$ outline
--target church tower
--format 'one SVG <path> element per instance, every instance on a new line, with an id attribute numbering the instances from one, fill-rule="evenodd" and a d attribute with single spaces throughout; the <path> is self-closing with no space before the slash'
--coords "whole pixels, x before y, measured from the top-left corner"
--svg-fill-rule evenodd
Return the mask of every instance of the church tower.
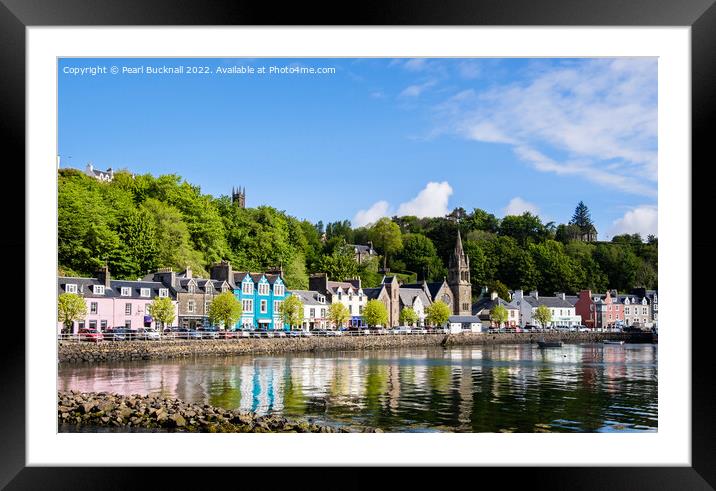
<path id="1" fill-rule="evenodd" d="M 245 188 L 232 188 L 232 203 L 237 204 L 241 208 L 245 208 Z"/>
<path id="2" fill-rule="evenodd" d="M 449 262 L 448 284 L 453 294 L 453 313 L 456 315 L 472 315 L 472 299 L 470 277 L 469 257 L 464 252 L 459 229 L 457 239 L 454 251 Z"/>

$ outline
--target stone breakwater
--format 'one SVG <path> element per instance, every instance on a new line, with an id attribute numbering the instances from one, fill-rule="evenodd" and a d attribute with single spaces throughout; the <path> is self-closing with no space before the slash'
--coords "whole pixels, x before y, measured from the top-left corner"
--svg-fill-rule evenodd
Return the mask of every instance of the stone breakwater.
<path id="1" fill-rule="evenodd" d="M 317 424 L 301 420 L 291 420 L 281 416 L 269 415 L 263 416 L 215 407 L 205 404 L 193 404 L 177 399 L 148 395 L 122 395 L 103 392 L 97 393 L 58 392 L 58 423 L 62 432 L 70 427 L 77 429 L 84 427 L 111 427 L 119 431 L 136 429 L 183 432 L 232 433 L 270 433 L 274 432 L 305 433 L 316 433 L 381 432 L 381 429 L 335 427 Z"/>
<path id="2" fill-rule="evenodd" d="M 184 358 L 199 356 L 227 356 L 253 354 L 271 354 L 306 351 L 384 349 L 388 349 L 411 346 L 442 346 L 533 343 L 543 337 L 542 333 L 460 333 L 462 334 L 387 335 L 284 338 L 189 340 L 133 341 L 125 342 L 59 342 L 58 351 L 58 362 L 63 363 L 93 363 L 142 360 Z M 564 343 L 589 342 L 599 342 L 605 339 L 624 340 L 631 342 L 651 342 L 650 335 L 619 333 L 544 333 L 545 340 L 561 339 Z"/>

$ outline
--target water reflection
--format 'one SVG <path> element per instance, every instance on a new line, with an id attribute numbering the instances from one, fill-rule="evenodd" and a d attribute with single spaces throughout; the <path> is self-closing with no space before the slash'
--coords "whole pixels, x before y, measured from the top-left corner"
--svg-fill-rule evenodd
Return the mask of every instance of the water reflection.
<path id="1" fill-rule="evenodd" d="M 189 401 L 248 411 L 310 417 L 319 421 L 376 426 L 388 431 L 534 432 L 545 431 L 655 431 L 657 426 L 657 346 L 582 344 L 541 350 L 532 345 L 438 348 L 409 348 L 393 350 L 360 352 L 334 352 L 167 361 L 132 362 L 91 366 L 62 366 L 59 370 L 59 388 L 86 391 L 109 391 L 123 393 L 150 393 L 176 397 Z"/>

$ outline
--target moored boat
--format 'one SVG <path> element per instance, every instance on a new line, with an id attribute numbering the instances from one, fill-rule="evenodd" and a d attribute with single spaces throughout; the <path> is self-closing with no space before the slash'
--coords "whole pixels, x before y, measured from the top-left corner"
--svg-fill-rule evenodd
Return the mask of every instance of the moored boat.
<path id="1" fill-rule="evenodd" d="M 604 339 L 603 344 L 611 344 L 622 345 L 624 344 L 624 340 L 605 340 Z"/>

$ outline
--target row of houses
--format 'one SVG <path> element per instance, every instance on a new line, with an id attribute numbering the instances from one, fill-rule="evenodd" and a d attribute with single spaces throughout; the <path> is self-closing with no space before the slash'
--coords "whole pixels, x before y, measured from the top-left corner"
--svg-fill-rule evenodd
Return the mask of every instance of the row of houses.
<path id="1" fill-rule="evenodd" d="M 483 298 L 473 305 L 473 313 L 479 317 L 484 326 L 496 326 L 491 317 L 491 310 L 499 304 L 509 312 L 506 327 L 521 327 L 538 324 L 535 318 L 535 311 L 541 306 L 548 308 L 551 315 L 550 327 L 568 327 L 582 325 L 592 329 L 625 326 L 631 326 L 649 328 L 658 324 L 658 295 L 656 291 L 638 288 L 627 294 L 620 294 L 614 289 L 601 294 L 586 290 L 580 291 L 578 295 L 567 295 L 563 293 L 556 293 L 552 296 L 544 296 L 533 290 L 527 294 L 521 290 L 510 291 L 510 302 L 500 298 L 494 292 L 488 297 Z"/>

